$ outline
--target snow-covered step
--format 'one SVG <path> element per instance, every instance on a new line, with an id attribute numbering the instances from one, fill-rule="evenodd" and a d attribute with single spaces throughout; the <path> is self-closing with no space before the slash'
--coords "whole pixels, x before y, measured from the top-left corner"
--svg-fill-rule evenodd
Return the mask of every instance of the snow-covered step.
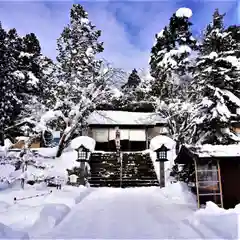
<path id="1" fill-rule="evenodd" d="M 130 187 L 153 186 L 158 186 L 157 178 L 150 156 L 146 155 L 141 155 L 141 153 L 123 153 L 122 164 L 117 160 L 116 153 L 99 153 L 95 154 L 93 153 L 91 157 L 90 163 L 91 171 L 91 177 L 89 182 L 92 187 L 121 187 Z"/>

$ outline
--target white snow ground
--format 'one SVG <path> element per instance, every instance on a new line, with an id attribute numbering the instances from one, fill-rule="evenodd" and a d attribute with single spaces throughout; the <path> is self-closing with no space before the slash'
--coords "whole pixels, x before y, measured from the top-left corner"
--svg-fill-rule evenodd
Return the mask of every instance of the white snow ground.
<path id="1" fill-rule="evenodd" d="M 35 239 L 86 239 L 90 238 L 105 239 L 194 239 L 238 239 L 238 230 L 239 232 L 238 220 L 240 211 L 238 206 L 233 210 L 222 210 L 212 203 L 208 204 L 206 209 L 196 210 L 196 203 L 195 198 L 187 189 L 186 185 L 180 183 L 176 183 L 160 190 L 158 187 L 140 188 L 129 188 L 125 189 L 115 188 L 81 188 L 65 186 L 62 190 L 53 189 L 53 193 L 49 193 L 49 189 L 39 185 L 37 187 L 29 187 L 25 190 L 15 189 L 9 189 L 0 192 L 0 238 Z M 18 201 L 14 204 L 13 197 L 32 196 L 37 194 L 46 193 L 45 196 Z"/>

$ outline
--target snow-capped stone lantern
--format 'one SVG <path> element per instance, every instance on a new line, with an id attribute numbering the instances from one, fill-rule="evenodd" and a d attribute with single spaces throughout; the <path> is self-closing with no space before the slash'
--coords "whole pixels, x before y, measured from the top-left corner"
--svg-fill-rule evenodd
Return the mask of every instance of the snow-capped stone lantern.
<path id="1" fill-rule="evenodd" d="M 155 152 L 156 152 L 157 157 L 156 162 L 159 162 L 160 166 L 159 165 L 160 173 L 160 188 L 165 187 L 165 173 L 164 162 L 168 161 L 167 156 L 167 152 L 171 149 L 168 149 L 163 143 L 162 146 L 154 151 Z"/>
<path id="2" fill-rule="evenodd" d="M 95 148 L 96 143 L 95 140 L 87 136 L 79 136 L 71 141 L 71 148 L 75 150 L 77 153 L 77 157 L 76 161 L 80 163 L 80 170 L 77 175 L 78 175 L 79 179 L 79 184 L 81 185 L 85 185 L 88 177 L 88 175 L 86 171 L 86 162 L 88 162 L 90 160 L 91 152 L 93 152 Z"/>
<path id="3" fill-rule="evenodd" d="M 76 161 L 79 162 L 87 162 L 88 160 L 89 155 L 91 151 L 89 149 L 82 145 L 80 145 L 80 147 L 74 150 L 76 150 L 78 154 L 78 157 Z"/>

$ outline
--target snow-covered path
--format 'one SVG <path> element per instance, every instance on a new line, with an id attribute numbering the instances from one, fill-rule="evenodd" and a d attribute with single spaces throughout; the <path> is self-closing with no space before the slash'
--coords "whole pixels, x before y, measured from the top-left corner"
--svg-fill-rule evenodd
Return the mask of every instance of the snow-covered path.
<path id="1" fill-rule="evenodd" d="M 84 239 L 88 238 L 109 239 L 141 239 L 145 238 L 147 239 L 162 238 L 160 239 L 175 238 L 202 239 L 206 237 L 216 237 L 215 233 L 211 232 L 204 227 L 203 232 L 193 227 L 191 223 L 186 220 L 195 210 L 193 205 L 179 204 L 168 199 L 161 194 L 158 188 L 148 188 L 122 189 L 102 188 L 100 189 L 94 189 L 86 198 L 73 208 L 71 212 L 54 230 L 43 237 L 54 239 Z"/>

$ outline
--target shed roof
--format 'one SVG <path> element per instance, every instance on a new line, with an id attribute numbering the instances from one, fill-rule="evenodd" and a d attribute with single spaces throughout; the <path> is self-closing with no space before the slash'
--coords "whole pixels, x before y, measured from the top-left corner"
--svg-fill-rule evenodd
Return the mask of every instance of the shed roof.
<path id="1" fill-rule="evenodd" d="M 207 144 L 203 145 L 183 145 L 175 161 L 178 163 L 186 163 L 190 161 L 191 161 L 194 156 L 202 160 L 211 158 L 220 159 L 227 159 L 225 158 L 232 159 L 240 159 L 240 144 L 224 145 L 216 145 Z"/>
<path id="2" fill-rule="evenodd" d="M 222 145 L 216 145 L 207 144 L 203 145 L 195 145 L 197 146 L 185 145 L 185 146 L 190 149 L 192 153 L 197 154 L 199 158 L 214 157 L 240 157 L 240 144 Z"/>
<path id="3" fill-rule="evenodd" d="M 90 115 L 87 121 L 89 125 L 147 125 L 155 125 L 159 123 L 163 124 L 167 123 L 166 119 L 163 118 L 158 115 L 160 114 L 155 113 L 137 112 L 117 111 L 110 111 L 98 110 L 100 111 L 95 111 L 91 114 Z"/>

